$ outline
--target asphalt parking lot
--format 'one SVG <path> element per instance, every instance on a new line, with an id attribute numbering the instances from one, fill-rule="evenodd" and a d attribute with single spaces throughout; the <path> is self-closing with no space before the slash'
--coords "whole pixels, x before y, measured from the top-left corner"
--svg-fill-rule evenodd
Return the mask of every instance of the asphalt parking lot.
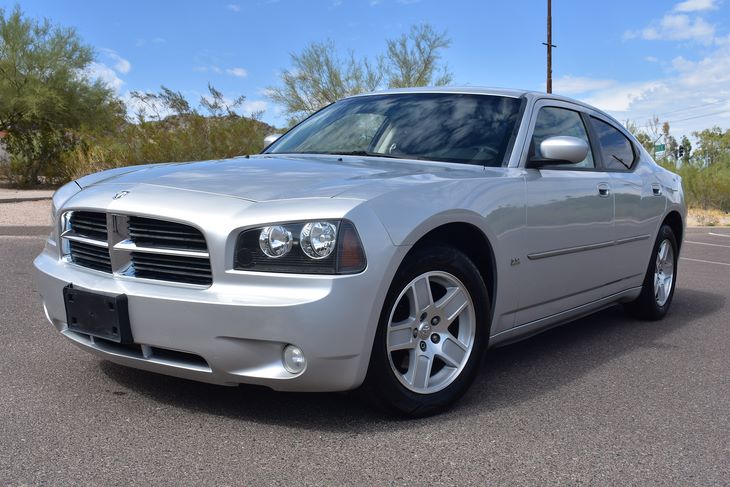
<path id="1" fill-rule="evenodd" d="M 543 485 L 729 485 L 730 475 L 730 229 L 689 229 L 683 250 L 673 308 L 665 321 L 648 323 L 629 319 L 618 306 L 517 344 L 494 350 L 487 356 L 474 387 L 451 412 L 425 420 L 397 421 L 375 414 L 357 394 L 284 394 L 253 387 L 226 388 L 185 381 L 117 366 L 80 351 L 58 335 L 46 321 L 32 283 L 31 262 L 44 243 L 41 228 L 2 227 L 0 239 L 0 484 L 187 485 L 191 484 L 306 485 L 400 484 Z"/>

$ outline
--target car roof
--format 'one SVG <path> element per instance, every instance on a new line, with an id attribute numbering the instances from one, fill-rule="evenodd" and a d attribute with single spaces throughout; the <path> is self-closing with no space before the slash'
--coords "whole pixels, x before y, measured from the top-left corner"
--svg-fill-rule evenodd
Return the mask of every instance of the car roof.
<path id="1" fill-rule="evenodd" d="M 434 86 L 430 87 L 400 88 L 382 90 L 354 95 L 345 98 L 352 98 L 366 96 L 389 94 L 432 93 L 457 94 L 472 94 L 502 96 L 517 98 L 524 97 L 534 99 L 552 99 L 575 104 L 599 113 L 623 127 L 623 125 L 611 115 L 593 106 L 579 100 L 564 96 L 531 90 L 511 89 L 487 87 L 471 86 L 460 86 L 453 87 Z"/>

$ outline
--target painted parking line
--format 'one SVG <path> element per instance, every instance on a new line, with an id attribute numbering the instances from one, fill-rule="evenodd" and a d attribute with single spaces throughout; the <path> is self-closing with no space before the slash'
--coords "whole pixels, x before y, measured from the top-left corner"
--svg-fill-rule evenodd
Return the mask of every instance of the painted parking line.
<path id="1" fill-rule="evenodd" d="M 703 263 L 713 264 L 717 265 L 730 266 L 730 263 L 728 263 L 712 261 L 697 259 L 682 257 L 681 256 L 680 260 L 684 260 Z"/>
<path id="2" fill-rule="evenodd" d="M 730 234 L 723 234 L 711 232 L 708 232 L 709 235 L 716 236 L 725 237 L 730 238 Z"/>
<path id="3" fill-rule="evenodd" d="M 701 242 L 685 240 L 685 243 L 689 243 L 693 244 L 710 246 L 717 247 L 730 248 L 730 245 L 725 245 L 710 243 Z"/>

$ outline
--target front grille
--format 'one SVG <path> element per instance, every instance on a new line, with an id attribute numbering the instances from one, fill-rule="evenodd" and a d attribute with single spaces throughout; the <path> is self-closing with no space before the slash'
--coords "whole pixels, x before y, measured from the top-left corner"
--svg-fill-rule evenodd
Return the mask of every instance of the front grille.
<path id="1" fill-rule="evenodd" d="M 135 276 L 141 278 L 180 282 L 203 285 L 210 285 L 212 281 L 210 261 L 206 258 L 136 252 L 132 252 L 133 271 Z"/>
<path id="2" fill-rule="evenodd" d="M 89 244 L 78 241 L 69 241 L 69 253 L 72 262 L 78 265 L 105 272 L 111 273 L 112 269 L 110 256 L 107 248 Z"/>
<path id="3" fill-rule="evenodd" d="M 165 248 L 182 250 L 203 251 L 207 251 L 207 247 L 205 239 L 200 231 L 190 226 L 178 223 L 133 216 L 130 216 L 128 220 L 128 229 L 130 239 L 134 241 L 137 246 L 146 246 L 158 248 Z"/>
<path id="4" fill-rule="evenodd" d="M 82 211 L 76 211 L 71 214 L 69 224 L 74 233 L 83 237 L 106 242 L 108 238 L 107 231 L 106 213 Z"/>
<path id="5" fill-rule="evenodd" d="M 67 259 L 77 265 L 104 272 L 133 277 L 199 285 L 212 285 L 212 274 L 207 246 L 203 233 L 191 226 L 174 222 L 143 217 L 111 214 L 112 227 L 107 228 L 107 214 L 101 212 L 73 211 L 66 214 L 64 230 L 62 234 L 64 254 Z"/>

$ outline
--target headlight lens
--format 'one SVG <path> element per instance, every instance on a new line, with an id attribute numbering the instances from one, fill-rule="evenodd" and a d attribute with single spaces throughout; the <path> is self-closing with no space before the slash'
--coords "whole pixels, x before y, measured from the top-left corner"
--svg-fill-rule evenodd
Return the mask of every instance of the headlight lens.
<path id="1" fill-rule="evenodd" d="M 284 256 L 290 252 L 293 246 L 293 238 L 291 232 L 281 225 L 265 227 L 261 232 L 259 238 L 259 244 L 260 248 L 264 254 L 271 258 L 279 258 Z"/>
<path id="2" fill-rule="evenodd" d="M 321 259 L 325 258 L 331 254 L 335 248 L 337 232 L 335 225 L 328 222 L 311 222 L 304 225 L 300 234 L 300 244 L 304 253 L 312 259 Z"/>
<path id="3" fill-rule="evenodd" d="M 363 271 L 366 266 L 366 259 L 360 238 L 353 224 L 346 220 L 324 220 L 318 221 L 284 223 L 249 229 L 242 232 L 237 240 L 234 267 L 238 270 L 269 272 L 313 274 L 351 274 Z"/>

